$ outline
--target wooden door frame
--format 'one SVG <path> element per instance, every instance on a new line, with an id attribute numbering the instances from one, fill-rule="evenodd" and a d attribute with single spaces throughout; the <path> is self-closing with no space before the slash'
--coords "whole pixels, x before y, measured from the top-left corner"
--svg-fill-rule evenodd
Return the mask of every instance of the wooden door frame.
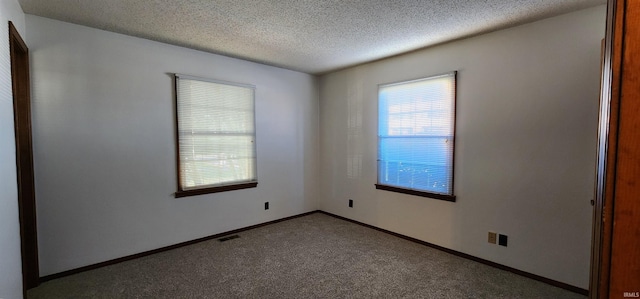
<path id="1" fill-rule="evenodd" d="M 638 213 L 640 206 L 635 197 L 639 188 L 635 184 L 638 171 L 637 161 L 640 146 L 637 142 L 638 113 L 640 93 L 637 88 L 640 65 L 637 60 L 630 58 L 639 54 L 640 46 L 636 40 L 640 32 L 640 8 L 638 3 L 630 0 L 609 0 L 607 8 L 607 24 L 603 65 L 597 176 L 590 287 L 590 298 L 619 298 L 626 290 L 636 296 L 640 289 L 636 279 L 640 270 L 638 260 L 638 218 L 632 217 Z"/>
<path id="2" fill-rule="evenodd" d="M 640 227 L 640 203 L 637 196 L 640 191 L 638 180 L 640 176 L 640 129 L 640 87 L 640 62 L 637 58 L 640 54 L 640 2 L 629 0 L 618 0 L 616 8 L 613 61 L 620 61 L 619 68 L 613 67 L 613 74 L 614 78 L 612 92 L 616 87 L 618 92 L 612 93 L 612 101 L 618 101 L 617 122 L 611 124 L 617 126 L 615 168 L 614 179 L 612 185 L 607 187 L 613 189 L 611 204 L 607 209 L 611 210 L 612 216 L 607 222 L 612 222 L 609 241 L 610 245 L 610 258 L 608 266 L 608 294 L 610 298 L 633 297 L 640 297 Z M 605 204 L 609 203 L 608 199 Z"/>
<path id="3" fill-rule="evenodd" d="M 23 293 L 26 299 L 26 290 L 35 287 L 39 284 L 39 273 L 35 195 L 31 125 L 30 85 L 29 64 L 29 52 L 28 48 L 11 21 L 9 21 L 9 35 L 12 83 L 16 148 L 16 162 L 20 229 L 23 287 Z"/>

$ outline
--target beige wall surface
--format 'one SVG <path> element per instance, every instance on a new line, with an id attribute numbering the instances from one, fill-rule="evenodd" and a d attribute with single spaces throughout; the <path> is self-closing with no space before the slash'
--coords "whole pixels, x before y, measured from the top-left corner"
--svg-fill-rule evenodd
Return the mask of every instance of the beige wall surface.
<path id="1" fill-rule="evenodd" d="M 32 70 L 33 132 L 41 275 L 47 275 L 170 245 L 318 209 L 317 194 L 318 106 L 317 78 L 310 75 L 71 24 L 27 15 L 28 42 L 31 47 Z M 180 198 L 172 197 L 177 188 L 173 73 L 255 85 L 258 188 Z M 264 210 L 264 202 L 270 202 L 270 210 Z"/>
<path id="2" fill-rule="evenodd" d="M 423 50 L 325 75 L 320 80 L 321 209 L 326 211 L 528 272 L 583 288 L 588 287 L 593 187 L 598 116 L 600 64 L 600 41 L 604 37 L 605 6 L 592 8 L 429 48 Z M 455 158 L 455 203 L 379 190 L 375 189 L 377 166 L 377 85 L 425 77 L 458 70 Z M 508 248 L 486 243 L 489 230 L 509 236 Z M 354 199 L 354 208 L 348 208 L 347 199 Z"/>

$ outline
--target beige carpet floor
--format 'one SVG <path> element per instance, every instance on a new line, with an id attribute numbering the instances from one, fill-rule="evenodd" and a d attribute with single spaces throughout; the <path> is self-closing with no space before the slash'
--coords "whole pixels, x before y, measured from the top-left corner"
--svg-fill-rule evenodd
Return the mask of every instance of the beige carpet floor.
<path id="1" fill-rule="evenodd" d="M 453 255 L 378 231 L 320 213 L 309 215 L 241 232 L 238 238 L 222 242 L 212 240 L 49 281 L 27 292 L 29 299 L 48 298 L 300 298 L 555 298 L 587 298 L 581 295 Z"/>

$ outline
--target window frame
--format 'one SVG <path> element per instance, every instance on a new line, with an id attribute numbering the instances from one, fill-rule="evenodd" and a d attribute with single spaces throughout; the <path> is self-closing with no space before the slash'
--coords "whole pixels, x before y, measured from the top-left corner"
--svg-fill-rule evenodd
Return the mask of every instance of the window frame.
<path id="1" fill-rule="evenodd" d="M 173 83 L 174 94 L 175 136 L 174 140 L 176 148 L 177 191 L 174 194 L 175 198 L 230 191 L 257 187 L 258 182 L 257 159 L 257 146 L 256 113 L 255 99 L 256 97 L 256 89 L 255 85 L 227 81 L 181 74 L 175 72 Z M 233 86 L 247 88 L 252 90 L 253 114 L 253 137 L 255 161 L 253 166 L 255 174 L 255 180 L 251 181 L 233 182 L 222 185 L 204 185 L 200 188 L 196 187 L 185 189 L 182 185 L 182 177 L 180 153 L 180 138 L 179 113 L 178 109 L 179 105 L 178 80 L 183 79 L 199 81 Z"/>
<path id="2" fill-rule="evenodd" d="M 392 82 L 390 83 L 378 84 L 377 89 L 377 99 L 376 104 L 377 108 L 376 123 L 377 140 L 376 145 L 376 189 L 424 197 L 453 202 L 456 202 L 455 189 L 455 145 L 457 136 L 456 132 L 457 102 L 457 70 L 449 72 L 426 76 L 421 78 Z M 382 87 L 405 84 L 439 78 L 439 77 L 452 76 L 454 85 L 453 89 L 452 118 L 452 139 L 451 162 L 451 194 L 439 193 L 429 191 L 407 188 L 396 186 L 388 185 L 380 183 L 380 144 L 381 140 L 380 135 L 380 91 Z"/>

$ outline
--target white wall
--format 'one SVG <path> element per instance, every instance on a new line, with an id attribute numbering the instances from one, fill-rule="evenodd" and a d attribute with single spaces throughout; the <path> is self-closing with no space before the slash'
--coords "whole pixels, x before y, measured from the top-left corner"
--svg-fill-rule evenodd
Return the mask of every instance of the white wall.
<path id="1" fill-rule="evenodd" d="M 317 78 L 310 75 L 197 51 L 38 17 L 27 14 L 28 42 L 31 47 L 34 149 L 41 275 L 47 275 L 173 244 L 318 209 L 316 188 L 319 134 L 319 114 Z M 172 194 L 176 191 L 175 128 L 172 72 L 256 85 L 256 103 L 258 170 L 258 188 L 175 199 Z M 265 201 L 270 201 L 270 211 L 263 210 Z"/>
<path id="2" fill-rule="evenodd" d="M 22 276 L 19 226 L 15 147 L 15 140 L 13 110 L 13 103 L 10 56 L 8 37 L 8 21 L 12 21 L 23 38 L 26 38 L 25 21 L 25 16 L 17 0 L 0 0 L 0 116 L 0 298 L 22 298 Z"/>
<path id="3" fill-rule="evenodd" d="M 320 83 L 321 163 L 321 209 L 336 214 L 505 265 L 583 288 L 588 288 L 592 209 L 590 203 L 593 191 L 599 91 L 600 43 L 604 36 L 605 6 L 589 9 L 426 49 L 405 55 L 340 71 L 323 76 Z M 377 139 L 377 85 L 438 74 L 458 70 L 457 129 L 455 156 L 455 203 L 379 190 L 375 190 Z M 487 231 L 506 234 L 509 238 L 508 248 L 487 243 Z M 348 208 L 347 199 L 354 199 L 354 208 Z"/>

